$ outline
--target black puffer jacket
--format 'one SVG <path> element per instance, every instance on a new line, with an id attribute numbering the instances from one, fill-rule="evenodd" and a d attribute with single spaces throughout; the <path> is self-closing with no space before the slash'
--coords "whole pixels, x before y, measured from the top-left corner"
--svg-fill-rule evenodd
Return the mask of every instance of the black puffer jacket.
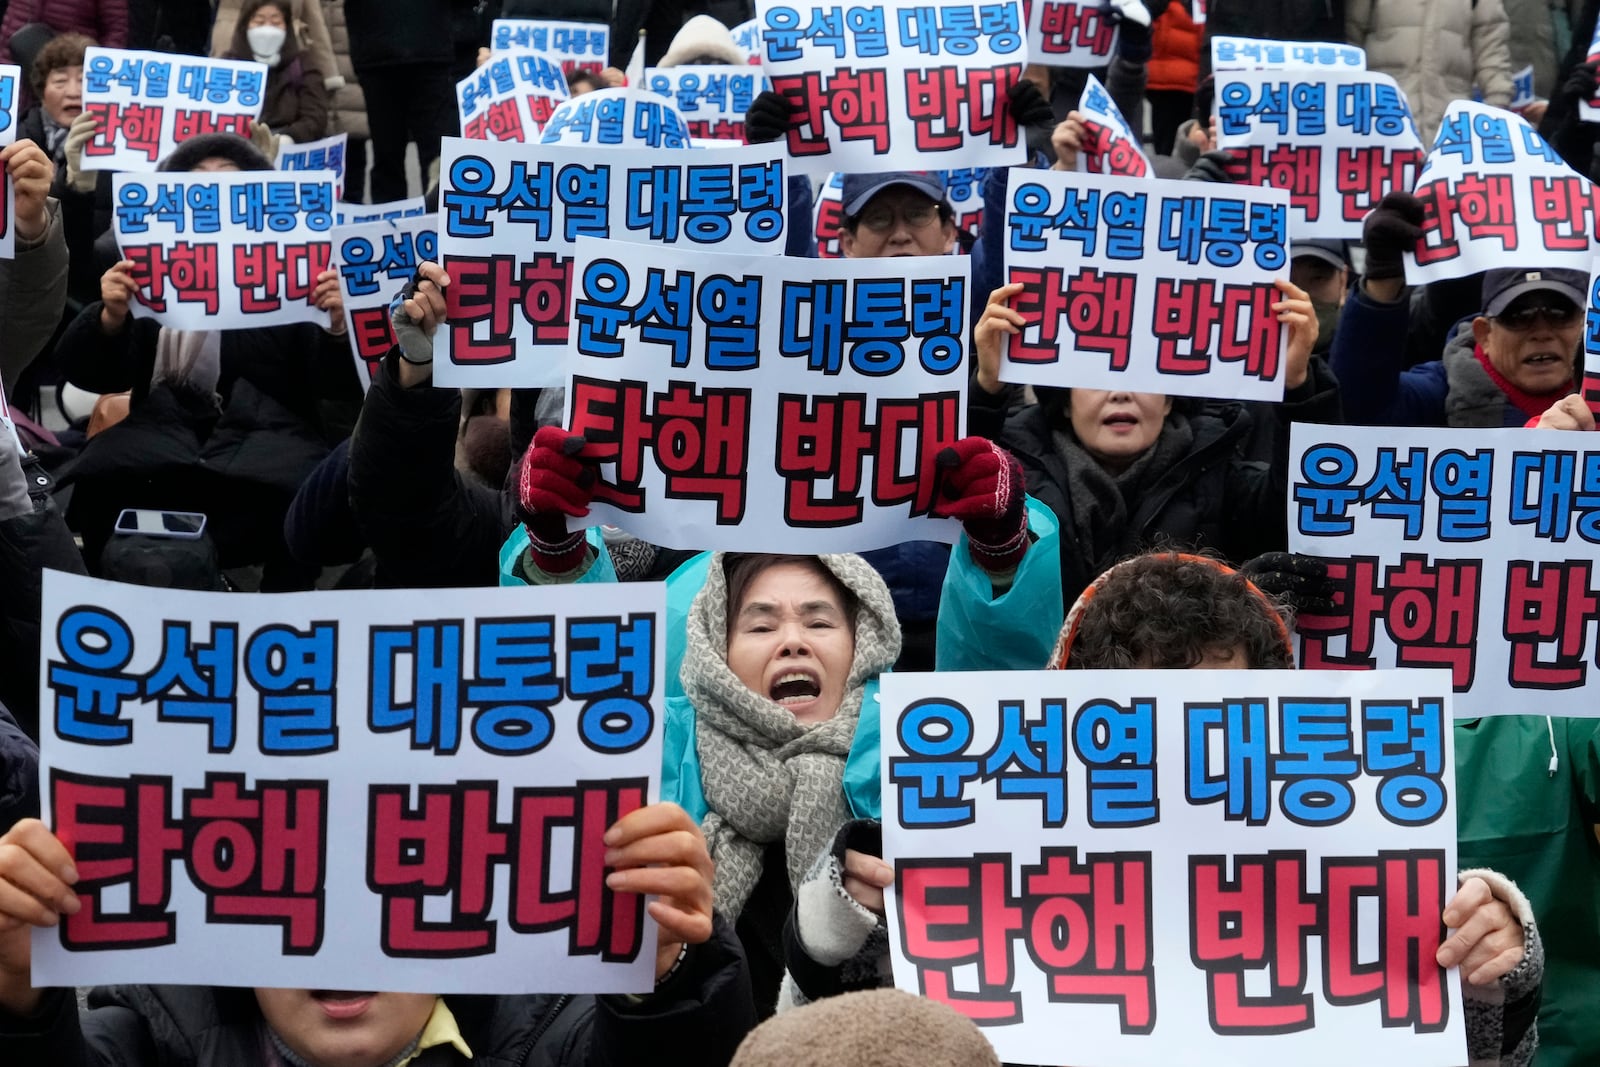
<path id="1" fill-rule="evenodd" d="M 622 1067 L 635 1064 L 724 1066 L 755 1021 L 743 956 L 730 929 L 719 920 L 712 940 L 690 952 L 681 971 L 636 1007 L 617 997 L 531 995 L 446 997 L 476 1067 Z M 0 1063 L 73 1067 L 213 1067 L 261 1063 L 261 1016 L 251 989 L 188 986 L 119 986 L 97 988 L 89 994 L 90 1012 L 81 1016 L 72 990 L 52 989 L 32 1020 L 0 1016 Z M 426 1067 L 468 1063 L 449 1046 L 439 1046 L 414 1062 Z"/>
<path id="2" fill-rule="evenodd" d="M 1283 404 L 1175 401 L 1175 409 L 1185 413 L 1195 437 L 1188 453 L 1157 476 L 1136 501 L 1130 501 L 1126 530 L 1102 532 L 1095 540 L 1105 545 L 1120 542 L 1117 559 L 1157 546 L 1214 549 L 1236 563 L 1287 546 L 1285 521 L 1289 425 L 1294 421 L 1337 423 L 1341 415 L 1337 386 L 1322 360 L 1312 359 L 1309 380 L 1299 389 L 1288 392 Z M 1017 457 L 1024 469 L 1027 491 L 1052 509 L 1061 523 L 1061 568 L 1064 604 L 1071 604 L 1097 575 L 1095 561 L 1087 558 L 1076 533 L 1066 462 L 1054 446 L 1053 431 L 1066 424 L 1064 391 L 1042 389 L 1040 403 L 1012 411 L 998 440 Z"/>
<path id="3" fill-rule="evenodd" d="M 4 705 L 0 703 L 0 834 L 4 832 L 20 819 L 39 816 L 40 811 L 38 761 L 39 755 L 37 745 L 21 728 Z"/>
<path id="4" fill-rule="evenodd" d="M 1340 42 L 1345 40 L 1345 0 L 1212 0 L 1208 9 L 1205 40 L 1200 55 L 1202 78 L 1211 72 L 1210 43 L 1213 36 L 1228 36 L 1278 40 Z"/>

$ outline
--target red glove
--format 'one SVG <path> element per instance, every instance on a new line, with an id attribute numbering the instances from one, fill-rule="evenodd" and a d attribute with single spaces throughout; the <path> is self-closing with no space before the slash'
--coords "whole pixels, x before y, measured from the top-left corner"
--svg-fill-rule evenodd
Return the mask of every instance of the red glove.
<path id="1" fill-rule="evenodd" d="M 589 445 L 583 438 L 557 426 L 540 427 L 522 461 L 519 483 L 518 516 L 528 531 L 533 562 L 542 572 L 558 574 L 573 570 L 582 562 L 587 547 L 583 529 L 568 533 L 564 516 L 586 517 L 597 475 L 592 464 L 584 462 Z"/>
<path id="2" fill-rule="evenodd" d="M 1023 474 L 1020 464 L 1009 452 L 984 437 L 967 437 L 940 451 L 935 462 L 943 474 L 940 498 L 933 506 L 935 516 L 960 518 L 968 535 L 970 552 L 974 560 L 989 573 L 1003 573 L 1017 567 L 1028 547 Z"/>

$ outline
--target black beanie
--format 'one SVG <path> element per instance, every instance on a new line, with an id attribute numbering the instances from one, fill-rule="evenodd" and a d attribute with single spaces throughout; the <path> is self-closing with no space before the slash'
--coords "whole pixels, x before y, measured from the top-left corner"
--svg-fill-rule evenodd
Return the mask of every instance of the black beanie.
<path id="1" fill-rule="evenodd" d="M 189 172 L 206 159 L 215 157 L 230 160 L 242 171 L 267 171 L 275 168 L 250 140 L 231 133 L 199 134 L 184 141 L 159 165 L 158 170 L 165 172 Z"/>

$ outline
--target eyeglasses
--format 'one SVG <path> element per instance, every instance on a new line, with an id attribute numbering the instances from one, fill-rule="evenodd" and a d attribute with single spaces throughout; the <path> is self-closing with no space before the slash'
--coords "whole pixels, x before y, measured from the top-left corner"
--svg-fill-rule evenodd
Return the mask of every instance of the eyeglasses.
<path id="1" fill-rule="evenodd" d="M 940 215 L 938 204 L 931 201 L 903 205 L 898 213 L 891 207 L 881 205 L 868 208 L 862 212 L 858 220 L 860 225 L 875 233 L 884 234 L 894 228 L 897 218 L 903 220 L 908 228 L 915 230 L 925 228 Z"/>
<path id="2" fill-rule="evenodd" d="M 1533 329 L 1540 318 L 1554 328 L 1564 328 L 1573 324 L 1581 316 L 1581 310 L 1574 305 L 1566 304 L 1561 306 L 1533 305 L 1521 307 L 1494 317 L 1494 321 L 1500 323 L 1504 328 L 1513 332 L 1525 332 Z"/>

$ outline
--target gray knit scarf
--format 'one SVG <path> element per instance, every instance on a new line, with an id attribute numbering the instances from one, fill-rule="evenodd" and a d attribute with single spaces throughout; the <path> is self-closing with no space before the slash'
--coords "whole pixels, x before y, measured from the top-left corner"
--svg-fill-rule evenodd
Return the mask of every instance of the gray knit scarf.
<path id="1" fill-rule="evenodd" d="M 1069 425 L 1053 433 L 1054 444 L 1067 469 L 1073 524 L 1082 556 L 1091 563 L 1090 574 L 1099 574 L 1133 548 L 1128 541 L 1132 510 L 1130 501 L 1137 502 L 1146 490 L 1190 450 L 1195 436 L 1186 417 L 1176 412 L 1168 414 L 1156 442 L 1119 474 L 1112 474 L 1083 449 Z"/>
<path id="2" fill-rule="evenodd" d="M 830 847 L 837 830 L 850 816 L 842 785 L 844 767 L 860 716 L 865 683 L 894 665 L 902 641 L 890 593 L 878 573 L 857 554 L 834 554 L 815 557 L 858 597 L 854 657 L 842 705 L 834 718 L 807 726 L 797 722 L 790 711 L 744 685 L 727 665 L 727 591 L 723 553 L 713 555 L 705 585 L 693 602 L 688 619 L 687 647 L 680 675 L 684 691 L 696 711 L 696 737 L 703 785 L 710 810 L 702 826 L 715 867 L 714 898 L 716 909 L 729 921 L 736 920 L 762 873 L 765 847 L 778 840 L 785 841 L 790 889 L 796 889 L 813 860 Z"/>

